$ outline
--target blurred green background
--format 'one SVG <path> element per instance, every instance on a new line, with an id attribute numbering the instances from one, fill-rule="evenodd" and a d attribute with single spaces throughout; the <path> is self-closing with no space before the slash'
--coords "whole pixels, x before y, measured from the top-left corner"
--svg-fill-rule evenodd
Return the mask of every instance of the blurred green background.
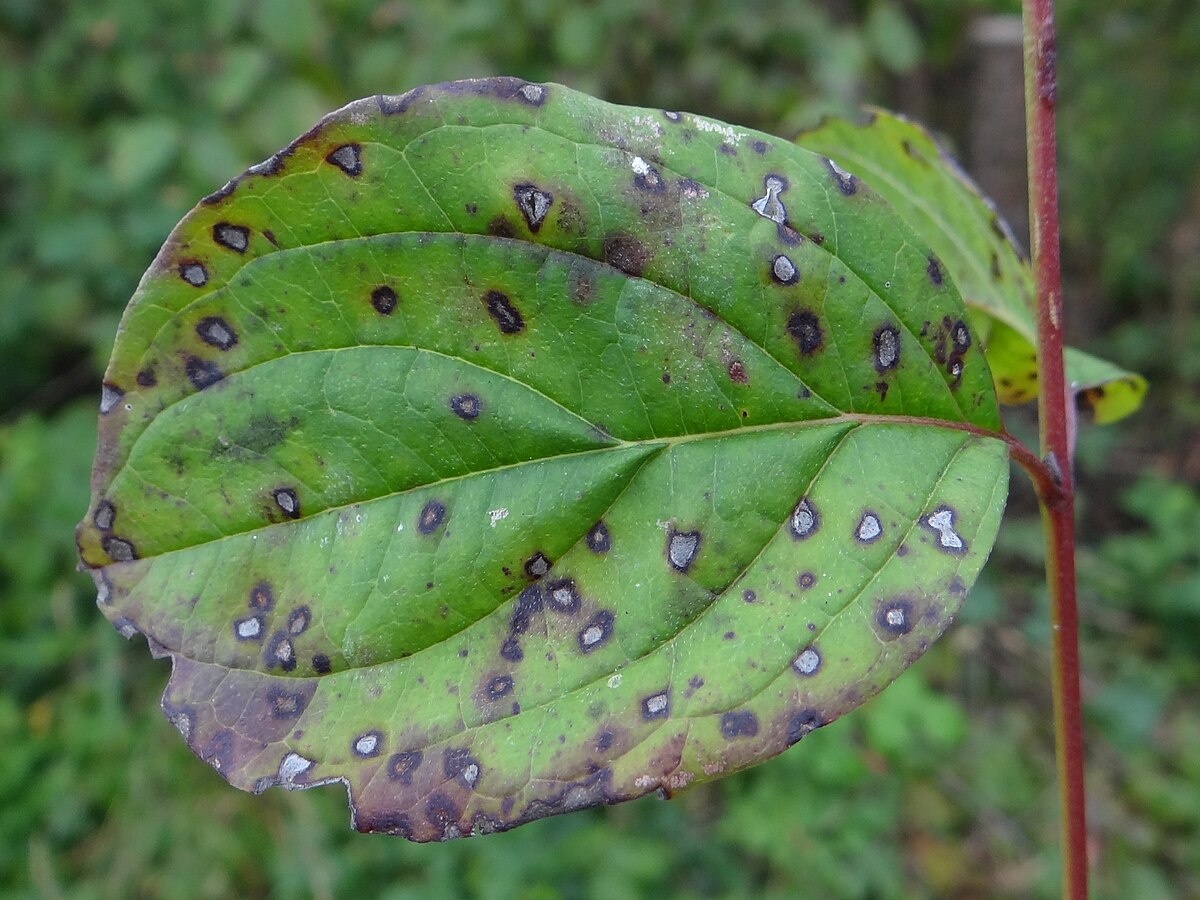
<path id="1" fill-rule="evenodd" d="M 999 200 L 1021 212 L 1002 185 L 1023 172 L 986 133 L 1019 103 L 1019 87 L 981 71 L 980 17 L 1016 10 L 1005 0 L 605 0 L 567 5 L 546 0 L 325 0 L 0 1 L 0 709 L 0 895 L 7 897 L 495 897 L 1055 897 L 1059 884 L 1047 617 L 1037 510 L 1019 474 L 994 559 L 948 635 L 882 697 L 766 765 L 663 803 L 654 799 L 539 822 L 503 835 L 430 847 L 350 832 L 342 788 L 248 797 L 192 757 L 156 706 L 167 672 L 138 641 L 128 646 L 94 608 L 91 581 L 76 572 L 71 528 L 86 508 L 99 380 L 122 308 L 168 230 L 196 200 L 305 130 L 323 113 L 357 97 L 452 78 L 501 73 L 562 82 L 618 102 L 692 110 L 788 135 L 827 112 L 848 112 L 864 101 L 899 108 L 933 124 L 972 167 L 998 171 Z M 1064 252 L 1074 343 L 1151 377 L 1147 409 L 1117 426 L 1080 434 L 1082 650 L 1096 897 L 1200 897 L 1200 425 L 1200 11 L 1194 0 L 1059 0 L 1059 45 Z M 1010 428 L 1031 435 L 1031 412 L 1010 409 Z"/>

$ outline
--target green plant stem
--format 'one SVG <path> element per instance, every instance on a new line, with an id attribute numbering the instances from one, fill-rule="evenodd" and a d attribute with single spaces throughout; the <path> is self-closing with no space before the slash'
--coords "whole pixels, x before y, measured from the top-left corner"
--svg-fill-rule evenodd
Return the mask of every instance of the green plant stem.
<path id="1" fill-rule="evenodd" d="M 1038 301 L 1039 425 L 1041 453 L 1058 475 L 1060 490 L 1052 497 L 1039 490 L 1047 552 L 1047 577 L 1050 596 L 1053 644 L 1053 685 L 1057 763 L 1060 789 L 1063 856 L 1063 896 L 1072 900 L 1086 900 L 1088 873 L 1083 740 L 1079 680 L 1078 624 L 1074 552 L 1074 488 L 1070 430 L 1073 424 L 1063 362 L 1063 320 L 1055 138 L 1056 74 L 1056 41 L 1052 0 L 1023 0 L 1026 118 L 1031 220 L 1031 243 Z"/>

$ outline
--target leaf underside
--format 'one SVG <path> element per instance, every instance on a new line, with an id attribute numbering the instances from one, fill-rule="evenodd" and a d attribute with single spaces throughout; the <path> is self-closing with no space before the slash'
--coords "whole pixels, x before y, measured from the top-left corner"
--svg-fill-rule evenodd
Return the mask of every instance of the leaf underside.
<path id="1" fill-rule="evenodd" d="M 1037 336 L 1033 272 L 1010 230 L 992 204 L 939 143 L 920 125 L 882 110 L 871 110 L 868 121 L 860 125 L 835 117 L 796 138 L 801 147 L 833 157 L 838 163 L 865 177 L 935 251 L 960 289 L 995 381 L 1000 402 L 1017 405 L 1035 399 L 1039 392 L 1036 346 Z M 1068 348 L 1065 361 L 1067 380 L 1080 411 L 1088 413 L 1098 425 L 1115 422 L 1139 409 L 1148 385 L 1142 376 L 1080 351 Z"/>
<path id="2" fill-rule="evenodd" d="M 950 278 L 931 278 L 934 256 L 876 193 L 854 176 L 790 143 L 688 114 L 616 107 L 560 87 L 501 78 L 428 87 L 353 103 L 201 203 L 172 233 L 126 311 L 103 391 L 92 504 L 77 533 L 82 559 L 97 578 L 100 608 L 127 636 L 139 632 L 174 665 L 162 706 L 196 753 L 242 790 L 346 783 L 357 828 L 428 840 L 501 829 L 562 811 L 685 787 L 763 761 L 882 690 L 947 627 L 991 548 L 1006 495 L 1008 467 L 991 379 Z"/>

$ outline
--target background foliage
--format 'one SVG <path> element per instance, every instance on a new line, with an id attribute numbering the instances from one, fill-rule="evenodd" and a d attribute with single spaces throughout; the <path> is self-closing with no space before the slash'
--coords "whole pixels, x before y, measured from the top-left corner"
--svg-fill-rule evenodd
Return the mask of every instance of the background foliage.
<path id="1" fill-rule="evenodd" d="M 1030 492 L 1018 486 L 992 562 L 949 635 L 877 702 L 813 735 L 775 762 L 665 803 L 649 800 L 537 823 L 504 835 L 431 847 L 350 833 L 340 788 L 248 798 L 192 758 L 156 706 L 167 673 L 138 646 L 127 646 L 94 609 L 90 581 L 75 572 L 71 528 L 85 509 L 99 379 L 123 306 L 167 231 L 196 200 L 303 131 L 324 112 L 358 96 L 452 78 L 500 73 L 566 83 L 617 102 L 690 109 L 784 134 L 865 101 L 920 111 L 956 138 L 967 98 L 951 89 L 969 69 L 968 27 L 973 16 L 1016 7 L 1000 0 L 761 0 L 748 4 L 619 0 L 570 5 L 541 0 L 481 0 L 369 3 L 364 0 L 99 0 L 83 3 L 0 0 L 0 721 L 0 894 L 57 897 L 767 897 L 1054 896 L 1058 888 L 1047 630 L 1039 528 Z M 1200 282 L 1200 8 L 1188 0 L 1060 0 L 1063 195 L 1074 343 L 1151 376 L 1148 409 L 1113 429 L 1083 429 L 1080 442 L 1082 621 L 1097 897 L 1200 896 L 1200 711 L 1193 702 L 1200 678 L 1200 330 L 1195 317 Z M 1009 413 L 1013 430 L 1031 430 L 1026 409 Z"/>

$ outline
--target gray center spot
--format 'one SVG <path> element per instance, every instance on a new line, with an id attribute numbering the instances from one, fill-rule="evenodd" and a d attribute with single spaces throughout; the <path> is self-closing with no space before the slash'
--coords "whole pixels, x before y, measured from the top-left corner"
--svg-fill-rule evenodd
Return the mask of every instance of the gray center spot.
<path id="1" fill-rule="evenodd" d="M 780 195 L 787 189 L 787 181 L 778 175 L 767 175 L 764 180 L 765 195 L 751 203 L 752 208 L 761 216 L 779 224 L 784 224 L 787 220 L 787 212 L 780 199 Z"/>

